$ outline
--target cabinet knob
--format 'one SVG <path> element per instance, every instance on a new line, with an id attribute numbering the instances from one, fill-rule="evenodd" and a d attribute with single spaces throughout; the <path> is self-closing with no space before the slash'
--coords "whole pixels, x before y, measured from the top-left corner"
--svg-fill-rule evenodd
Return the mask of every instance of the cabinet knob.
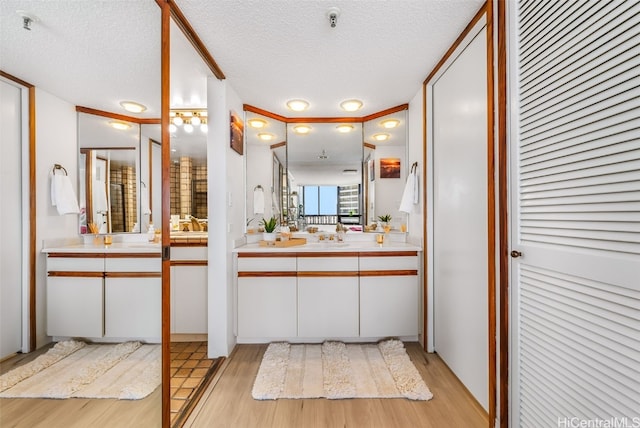
<path id="1" fill-rule="evenodd" d="M 510 254 L 512 258 L 518 258 L 522 256 L 523 255 L 520 251 L 514 250 L 512 250 Z"/>

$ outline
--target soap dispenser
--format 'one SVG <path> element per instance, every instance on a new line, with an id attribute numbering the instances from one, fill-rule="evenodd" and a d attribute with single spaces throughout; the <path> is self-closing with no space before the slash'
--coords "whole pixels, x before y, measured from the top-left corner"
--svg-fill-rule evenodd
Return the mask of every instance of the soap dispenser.
<path id="1" fill-rule="evenodd" d="M 150 242 L 154 242 L 155 236 L 155 231 L 154 227 L 152 223 L 150 223 L 149 226 L 147 233 L 149 243 Z"/>

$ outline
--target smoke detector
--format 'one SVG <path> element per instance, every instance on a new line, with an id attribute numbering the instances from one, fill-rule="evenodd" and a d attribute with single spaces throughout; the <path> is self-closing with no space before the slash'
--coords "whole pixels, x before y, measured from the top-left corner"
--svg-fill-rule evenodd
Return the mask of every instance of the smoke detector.
<path id="1" fill-rule="evenodd" d="M 327 17 L 329 21 L 331 28 L 335 28 L 337 24 L 337 20 L 340 14 L 340 9 L 336 7 L 330 7 L 327 12 Z"/>

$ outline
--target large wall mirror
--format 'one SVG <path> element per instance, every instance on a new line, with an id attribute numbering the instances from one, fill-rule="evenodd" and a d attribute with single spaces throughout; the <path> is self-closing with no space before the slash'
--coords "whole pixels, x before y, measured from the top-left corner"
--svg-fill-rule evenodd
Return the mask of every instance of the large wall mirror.
<path id="1" fill-rule="evenodd" d="M 79 197 L 81 213 L 80 218 L 80 233 L 120 233 L 139 232 L 141 213 L 147 215 L 151 212 L 147 206 L 141 208 L 140 178 L 140 124 L 84 113 L 78 113 L 79 168 L 80 174 Z"/>
<path id="2" fill-rule="evenodd" d="M 366 226 L 377 222 L 380 216 L 390 215 L 392 228 L 400 229 L 401 224 L 406 224 L 406 214 L 398 211 L 407 175 L 411 166 L 407 157 L 407 118 L 406 105 L 354 122 L 323 122 L 311 118 L 307 124 L 297 119 L 293 121 L 273 115 L 255 113 L 252 108 L 246 112 L 247 133 L 246 174 L 246 207 L 247 233 L 257 231 L 261 219 L 273 215 L 296 230 L 319 230 L 334 231 L 338 222 L 354 231 L 367 231 Z"/>

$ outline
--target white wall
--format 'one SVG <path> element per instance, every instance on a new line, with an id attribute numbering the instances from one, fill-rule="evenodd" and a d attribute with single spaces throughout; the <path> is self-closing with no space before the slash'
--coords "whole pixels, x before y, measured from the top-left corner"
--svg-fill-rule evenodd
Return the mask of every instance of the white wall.
<path id="1" fill-rule="evenodd" d="M 408 237 L 410 242 L 420 245 L 422 245 L 424 220 L 423 209 L 424 204 L 423 199 L 424 179 L 423 150 L 423 119 L 424 115 L 423 106 L 423 92 L 421 88 L 410 102 L 407 118 L 408 124 L 408 134 L 407 145 L 408 161 L 407 168 L 408 170 L 413 162 L 418 162 L 419 188 L 419 203 L 413 206 L 413 210 L 408 216 Z"/>
<path id="2" fill-rule="evenodd" d="M 207 142 L 209 148 L 207 153 L 209 181 L 208 203 L 209 207 L 209 234 L 208 305 L 209 310 L 208 325 L 208 349 L 209 357 L 228 356 L 235 344 L 233 303 L 234 289 L 233 260 L 231 251 L 237 241 L 243 237 L 244 227 L 244 188 L 243 157 L 230 148 L 230 109 L 242 117 L 242 102 L 230 86 L 226 82 L 210 77 L 208 81 L 208 98 L 207 103 L 210 120 Z"/>
<path id="3" fill-rule="evenodd" d="M 46 256 L 41 252 L 44 240 L 58 238 L 76 237 L 78 233 L 78 215 L 58 215 L 56 208 L 51 205 L 50 192 L 50 181 L 53 165 L 57 163 L 63 166 L 71 178 L 77 198 L 78 186 L 78 156 L 77 133 L 77 116 L 74 105 L 68 103 L 42 90 L 36 88 L 36 172 L 35 176 L 36 216 L 36 339 L 37 348 L 51 341 L 46 335 Z"/>
<path id="4" fill-rule="evenodd" d="M 263 217 L 268 218 L 272 216 L 271 187 L 273 177 L 272 174 L 272 160 L 273 152 L 268 145 L 262 144 L 254 144 L 247 148 L 251 153 L 246 156 L 246 171 L 250 173 L 245 174 L 247 178 L 246 202 L 248 219 L 254 218 L 250 225 L 253 229 L 258 227 L 260 221 Z M 255 214 L 253 201 L 254 197 L 254 190 L 257 185 L 261 185 L 264 193 L 264 214 Z"/>

